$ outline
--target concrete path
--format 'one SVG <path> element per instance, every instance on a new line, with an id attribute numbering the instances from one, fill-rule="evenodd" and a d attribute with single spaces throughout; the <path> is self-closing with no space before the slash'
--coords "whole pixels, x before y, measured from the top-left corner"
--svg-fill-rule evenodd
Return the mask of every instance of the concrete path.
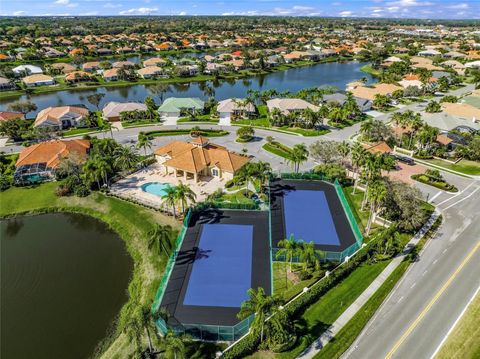
<path id="1" fill-rule="evenodd" d="M 404 259 L 405 257 L 431 227 L 439 216 L 439 212 L 434 212 L 427 222 L 424 225 L 406 245 L 402 254 L 394 258 L 361 295 L 357 298 L 327 330 L 306 349 L 296 358 L 302 359 L 311 359 L 343 328 L 375 293 Z"/>

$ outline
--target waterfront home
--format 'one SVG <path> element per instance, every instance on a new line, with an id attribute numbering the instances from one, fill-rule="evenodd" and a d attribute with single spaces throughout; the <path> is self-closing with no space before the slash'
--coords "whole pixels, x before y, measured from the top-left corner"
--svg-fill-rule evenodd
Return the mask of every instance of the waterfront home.
<path id="1" fill-rule="evenodd" d="M 443 131 L 450 131 L 454 129 L 461 128 L 468 128 L 472 131 L 476 131 L 480 130 L 480 123 L 466 120 L 449 114 L 445 112 L 438 113 L 426 113 L 422 114 L 422 120 L 430 126 L 435 127 Z"/>
<path id="2" fill-rule="evenodd" d="M 250 159 L 233 152 L 228 151 L 225 147 L 211 143 L 204 137 L 200 136 L 189 142 L 173 141 L 159 148 L 154 151 L 157 160 L 166 174 L 173 172 L 174 176 L 183 176 L 185 180 L 193 178 L 196 183 L 203 177 L 214 177 L 226 180 L 231 180 L 241 167 L 248 163 Z"/>
<path id="3" fill-rule="evenodd" d="M 54 48 L 48 47 L 44 49 L 44 56 L 48 58 L 57 58 L 61 57 L 65 55 L 65 53 Z"/>
<path id="4" fill-rule="evenodd" d="M 108 81 L 116 81 L 119 79 L 118 74 L 119 68 L 114 68 L 110 69 L 104 70 L 102 75 L 105 80 Z"/>
<path id="5" fill-rule="evenodd" d="M 42 110 L 37 114 L 34 124 L 34 127 L 41 128 L 62 129 L 72 127 L 80 127 L 85 125 L 85 119 L 89 114 L 89 110 L 86 108 L 78 106 L 60 106 L 56 107 L 49 107 Z"/>
<path id="6" fill-rule="evenodd" d="M 156 57 L 154 58 L 150 58 L 142 62 L 145 67 L 154 66 L 162 66 L 166 65 L 167 61 L 165 59 Z"/>
<path id="7" fill-rule="evenodd" d="M 137 70 L 138 75 L 143 78 L 145 79 L 154 78 L 163 75 L 164 72 L 163 69 L 157 66 L 148 66 Z"/>
<path id="8" fill-rule="evenodd" d="M 198 98 L 181 98 L 171 97 L 166 99 L 158 109 L 160 116 L 166 118 L 177 118 L 188 114 L 194 112 L 199 113 L 203 112 L 204 108 L 204 102 Z"/>
<path id="9" fill-rule="evenodd" d="M 216 74 L 227 71 L 227 67 L 223 64 L 209 62 L 209 63 L 206 64 L 205 70 L 204 72 L 208 74 Z"/>
<path id="10" fill-rule="evenodd" d="M 297 112 L 302 112 L 308 108 L 316 112 L 319 110 L 319 107 L 312 104 L 302 99 L 286 98 L 274 98 L 276 99 L 271 99 L 267 101 L 267 106 L 270 113 L 275 109 L 279 109 L 282 114 L 286 115 L 290 113 Z"/>
<path id="11" fill-rule="evenodd" d="M 8 111 L 0 111 L 0 122 L 3 122 L 8 121 L 14 119 L 25 119 L 25 115 L 24 114 L 20 112 Z"/>
<path id="12" fill-rule="evenodd" d="M 480 60 L 478 61 L 468 62 L 464 64 L 465 68 L 475 68 L 480 69 Z"/>
<path id="13" fill-rule="evenodd" d="M 439 56 L 441 55 L 441 52 L 438 51 L 433 49 L 428 50 L 420 51 L 418 54 L 418 56 L 430 57 Z"/>
<path id="14" fill-rule="evenodd" d="M 89 81 L 95 79 L 94 75 L 84 71 L 75 71 L 70 73 L 65 76 L 65 81 L 69 83 L 73 83 L 83 81 Z"/>
<path id="15" fill-rule="evenodd" d="M 38 143 L 25 148 L 22 150 L 16 163 L 16 169 L 14 175 L 14 181 L 17 183 L 33 183 L 53 179 L 55 171 L 62 158 L 70 156 L 75 156 L 81 163 L 86 161 L 90 146 L 90 142 L 86 140 L 74 139 L 76 140 L 57 140 Z"/>
<path id="16" fill-rule="evenodd" d="M 67 74 L 72 72 L 76 71 L 76 67 L 70 64 L 66 63 L 54 63 L 49 66 L 51 70 L 51 72 L 56 74 L 59 73 Z"/>
<path id="17" fill-rule="evenodd" d="M 112 68 L 124 68 L 135 67 L 135 63 L 134 63 L 130 61 L 117 61 L 112 63 Z"/>
<path id="18" fill-rule="evenodd" d="M 446 68 L 451 68 L 457 72 L 457 74 L 462 75 L 464 74 L 465 70 L 465 65 L 460 62 L 456 60 L 448 60 L 444 62 L 441 65 Z"/>
<path id="19" fill-rule="evenodd" d="M 251 102 L 246 103 L 244 99 L 226 99 L 218 102 L 217 109 L 217 113 L 220 119 L 241 118 L 249 118 L 255 115 L 256 110 L 254 104 L 250 103 Z"/>
<path id="20" fill-rule="evenodd" d="M 343 106 L 347 99 L 347 95 L 343 93 L 339 92 L 336 93 L 323 95 L 322 102 L 326 104 L 331 102 L 335 102 L 339 104 L 341 106 Z M 356 101 L 358 108 L 359 106 L 360 111 L 365 112 L 371 110 L 372 106 L 372 101 L 365 99 L 354 97 L 355 102 Z"/>
<path id="21" fill-rule="evenodd" d="M 16 87 L 14 82 L 9 80 L 8 78 L 0 77 L 0 90 L 10 90 Z"/>
<path id="22" fill-rule="evenodd" d="M 87 62 L 82 65 L 82 69 L 85 71 L 90 72 L 96 71 L 96 70 L 100 69 L 100 62 L 94 61 L 92 62 Z"/>
<path id="23" fill-rule="evenodd" d="M 28 87 L 33 87 L 45 85 L 53 85 L 55 82 L 53 78 L 53 77 L 47 75 L 41 74 L 37 74 L 33 75 L 27 76 L 22 79 L 22 82 Z"/>
<path id="24" fill-rule="evenodd" d="M 12 71 L 15 75 L 19 76 L 28 75 L 42 74 L 44 72 L 43 71 L 40 67 L 32 65 L 20 65 L 18 66 L 13 68 Z"/>
<path id="25" fill-rule="evenodd" d="M 402 89 L 402 87 L 396 85 L 390 84 L 383 84 L 383 83 L 375 85 L 371 87 L 364 86 L 364 84 L 358 83 L 349 84 L 349 91 L 356 97 L 369 100 L 374 101 L 376 95 L 383 95 L 390 96 L 394 91 Z"/>
<path id="26" fill-rule="evenodd" d="M 133 102 L 121 103 L 113 101 L 106 104 L 102 110 L 102 114 L 104 119 L 108 121 L 120 121 L 121 114 L 122 112 L 139 111 L 147 111 L 147 106 L 142 103 Z"/>

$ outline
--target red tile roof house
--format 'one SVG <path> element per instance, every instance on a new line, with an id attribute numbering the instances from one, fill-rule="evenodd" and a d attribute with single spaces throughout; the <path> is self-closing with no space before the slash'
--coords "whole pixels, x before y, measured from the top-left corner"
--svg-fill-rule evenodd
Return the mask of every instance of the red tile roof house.
<path id="1" fill-rule="evenodd" d="M 85 125 L 85 118 L 89 115 L 89 110 L 83 107 L 67 106 L 62 106 L 58 107 L 49 107 L 43 110 L 38 113 L 34 123 L 34 127 L 39 128 L 63 129 L 70 127 L 80 127 Z"/>
<path id="2" fill-rule="evenodd" d="M 25 119 L 25 115 L 24 114 L 19 112 L 5 111 L 0 111 L 0 122 L 8 121 L 14 119 Z"/>
<path id="3" fill-rule="evenodd" d="M 47 75 L 39 74 L 34 74 L 36 75 L 31 75 L 23 78 L 22 80 L 27 87 L 33 87 L 45 85 L 51 85 L 55 84 L 53 77 Z"/>
<path id="4" fill-rule="evenodd" d="M 58 140 L 43 142 L 28 147 L 22 150 L 16 163 L 16 170 L 14 174 L 14 183 L 34 183 L 53 179 L 55 170 L 62 158 L 74 155 L 82 162 L 86 161 L 90 145 L 90 141 L 77 139 L 75 140 Z"/>

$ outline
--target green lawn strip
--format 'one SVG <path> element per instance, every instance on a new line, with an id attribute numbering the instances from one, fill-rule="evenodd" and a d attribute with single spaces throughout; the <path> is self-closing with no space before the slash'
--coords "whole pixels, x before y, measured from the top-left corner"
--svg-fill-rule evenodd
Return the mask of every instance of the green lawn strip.
<path id="1" fill-rule="evenodd" d="M 474 176 L 480 175 L 480 163 L 478 162 L 463 159 L 459 162 L 455 164 L 452 164 L 448 162 L 436 159 L 420 159 L 422 160 L 415 159 L 421 163 L 422 161 L 426 163 L 439 168 L 448 171 L 446 172 L 452 171 L 459 172 L 468 175 L 476 175 Z"/>
<path id="2" fill-rule="evenodd" d="M 274 294 L 281 296 L 286 302 L 290 300 L 301 292 L 302 292 L 303 288 L 308 287 L 324 275 L 324 271 L 321 271 L 315 274 L 312 278 L 294 283 L 290 278 L 286 279 L 285 272 L 285 267 L 288 267 L 288 263 L 275 261 L 273 264 L 273 280 Z M 292 264 L 293 272 L 301 269 L 301 264 Z"/>
<path id="3" fill-rule="evenodd" d="M 352 318 L 339 332 L 314 358 L 317 359 L 329 359 L 338 358 L 348 349 L 358 336 L 381 305 L 408 268 L 411 262 L 408 260 L 404 260 L 392 273 L 387 279 L 373 295 Z"/>
<path id="4" fill-rule="evenodd" d="M 262 146 L 262 149 L 276 155 L 284 158 L 288 160 L 291 160 L 291 149 L 288 147 L 277 142 L 276 143 L 267 143 Z"/>
<path id="5" fill-rule="evenodd" d="M 152 137 L 171 136 L 182 135 L 186 135 L 190 134 L 193 129 L 177 129 L 173 130 L 158 130 L 145 132 L 145 135 Z M 228 135 L 230 133 L 227 131 L 219 130 L 203 129 L 198 130 L 200 135 L 207 137 L 220 137 Z"/>
<path id="6" fill-rule="evenodd" d="M 180 224 L 174 220 L 159 213 L 117 198 L 109 197 L 97 192 L 83 198 L 77 197 L 57 197 L 55 191 L 59 182 L 50 182 L 31 187 L 12 187 L 5 191 L 0 193 L 0 217 L 9 217 L 18 215 L 57 212 L 68 212 L 85 214 L 96 218 L 104 222 L 124 240 L 128 251 L 134 262 L 134 270 L 129 286 L 129 299 L 120 312 L 119 319 L 131 307 L 139 303 L 150 307 L 161 279 L 167 259 L 164 254 L 152 253 L 148 247 L 146 239 L 155 224 L 169 224 L 178 229 Z M 97 349 L 99 354 L 124 335 L 116 328 L 109 337 L 105 339 Z M 118 353 L 118 355 L 128 355 L 125 353 Z"/>
<path id="7" fill-rule="evenodd" d="M 290 132 L 298 134 L 309 137 L 324 135 L 332 131 L 326 129 L 319 130 L 311 129 L 306 129 L 294 127 L 283 126 L 278 128 L 282 130 L 283 131 Z"/>
<path id="8" fill-rule="evenodd" d="M 455 359 L 480 358 L 480 326 L 477 324 L 480 323 L 480 295 L 477 296 L 470 304 L 460 320 L 448 337 L 435 358 L 438 359 Z"/>
<path id="9" fill-rule="evenodd" d="M 361 71 L 368 74 L 372 75 L 374 77 L 380 77 L 381 73 L 382 72 L 374 69 L 373 68 L 371 64 L 369 64 L 360 68 Z"/>
<path id="10" fill-rule="evenodd" d="M 368 220 L 369 215 L 368 211 L 360 211 L 361 205 L 362 200 L 364 196 L 364 192 L 357 189 L 355 194 L 353 194 L 353 186 L 349 186 L 345 187 L 342 187 L 342 189 L 348 202 L 356 221 L 360 228 L 363 234 L 364 233 Z"/>
<path id="11" fill-rule="evenodd" d="M 143 120 L 133 121 L 132 122 L 126 121 L 122 122 L 122 127 L 125 128 L 134 128 L 138 127 L 151 126 L 159 125 L 162 123 L 154 121 L 146 119 L 147 120 Z"/>
<path id="12" fill-rule="evenodd" d="M 451 185 L 444 181 L 435 181 L 428 177 L 427 175 L 423 174 L 415 174 L 411 176 L 411 180 L 412 179 L 419 182 L 439 189 L 450 192 L 458 192 L 458 190 L 455 186 Z"/>
<path id="13" fill-rule="evenodd" d="M 224 202 L 236 203 L 245 204 L 250 204 L 254 203 L 254 201 L 245 195 L 245 191 L 241 190 L 240 191 L 230 194 L 223 194 L 219 201 Z"/>
<path id="14" fill-rule="evenodd" d="M 63 136 L 61 137 L 67 138 L 77 136 L 79 135 L 90 134 L 101 132 L 98 128 L 75 128 L 63 132 Z"/>
<path id="15" fill-rule="evenodd" d="M 282 359 L 295 358 L 325 331 L 357 298 L 374 280 L 384 269 L 388 265 L 389 261 L 382 261 L 371 264 L 366 264 L 362 265 L 356 269 L 345 279 L 330 290 L 314 304 L 310 306 L 296 323 L 298 342 L 293 349 L 286 352 L 280 353 L 274 355 L 270 352 L 257 352 L 247 358 L 269 358 L 273 357 Z"/>

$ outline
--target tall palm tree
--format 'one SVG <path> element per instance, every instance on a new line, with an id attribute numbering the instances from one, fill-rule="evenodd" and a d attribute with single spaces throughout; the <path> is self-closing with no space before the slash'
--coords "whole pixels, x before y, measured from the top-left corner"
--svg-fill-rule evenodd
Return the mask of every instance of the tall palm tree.
<path id="1" fill-rule="evenodd" d="M 112 170 L 112 169 L 108 161 L 104 158 L 99 158 L 95 160 L 97 168 L 101 175 L 104 184 L 108 187 L 109 183 L 108 179 L 108 175 Z"/>
<path id="2" fill-rule="evenodd" d="M 196 197 L 196 195 L 194 191 L 188 186 L 180 182 L 180 184 L 175 187 L 176 191 L 177 200 L 181 203 L 182 209 L 182 213 L 185 213 L 185 207 L 187 206 L 188 202 L 195 203 Z"/>
<path id="3" fill-rule="evenodd" d="M 368 200 L 368 196 L 369 186 L 372 182 L 380 176 L 381 172 L 381 156 L 367 152 L 364 163 L 362 172 L 366 185 L 365 193 L 364 197 L 362 201 L 361 210 L 363 211 Z"/>
<path id="4" fill-rule="evenodd" d="M 259 287 L 257 290 L 250 288 L 247 292 L 250 298 L 249 300 L 242 302 L 240 311 L 236 316 L 241 320 L 245 319 L 254 314 L 255 316 L 250 328 L 255 335 L 260 334 L 260 341 L 263 341 L 265 325 L 265 321 L 271 313 L 273 308 L 280 305 L 280 300 L 276 297 L 266 295 L 263 288 Z"/>
<path id="5" fill-rule="evenodd" d="M 300 260 L 302 261 L 304 270 L 313 265 L 317 266 L 317 264 L 319 261 L 319 254 L 317 250 L 316 251 L 314 242 L 311 242 L 307 243 L 303 243 L 301 244 L 300 253 Z"/>
<path id="6" fill-rule="evenodd" d="M 292 233 L 288 239 L 284 239 L 278 242 L 278 247 L 282 248 L 276 253 L 276 258 L 284 257 L 289 264 L 289 271 L 292 272 L 292 268 L 293 258 L 299 255 L 302 244 L 302 242 L 296 240 Z"/>
<path id="7" fill-rule="evenodd" d="M 165 200 L 166 204 L 171 206 L 173 210 L 173 214 L 176 219 L 176 205 L 178 200 L 177 191 L 175 187 L 168 186 L 165 190 L 164 189 L 165 193 L 161 198 Z"/>
<path id="8" fill-rule="evenodd" d="M 347 142 L 346 141 L 342 141 L 338 146 L 338 151 L 341 156 L 342 156 L 342 161 L 341 159 L 342 164 L 344 164 L 346 159 L 348 156 L 350 152 L 350 144 Z"/>
<path id="9" fill-rule="evenodd" d="M 174 334 L 173 332 L 169 331 L 166 335 L 163 340 L 162 346 L 164 350 L 162 358 L 173 359 L 182 359 L 186 358 L 186 349 L 184 341 L 181 337 Z"/>
<path id="10" fill-rule="evenodd" d="M 113 127 L 113 125 L 108 121 L 105 120 L 98 126 L 100 130 L 104 133 L 108 131 L 109 131 L 112 139 L 113 139 L 113 129 L 119 130 L 117 129 L 119 128 Z"/>
<path id="11" fill-rule="evenodd" d="M 145 156 L 147 156 L 147 149 L 151 149 L 152 145 L 152 138 L 144 133 L 145 132 L 140 132 L 138 136 L 137 147 L 138 149 L 143 148 Z"/>
<path id="12" fill-rule="evenodd" d="M 366 151 L 364 147 L 358 142 L 355 142 L 350 151 L 351 161 L 355 174 L 355 180 L 354 184 L 353 193 L 354 195 L 356 190 L 360 176 L 359 172 L 365 160 L 366 155 Z"/>
<path id="13" fill-rule="evenodd" d="M 93 159 L 88 159 L 85 163 L 82 168 L 82 172 L 81 176 L 83 181 L 90 187 L 93 183 L 96 183 L 98 188 L 100 189 L 101 188 L 100 181 L 101 177 L 101 173 L 99 171 L 97 166 L 97 162 Z"/>
<path id="14" fill-rule="evenodd" d="M 307 161 L 309 153 L 307 148 L 305 144 L 301 143 L 303 144 L 296 144 L 292 149 L 291 154 L 290 152 L 290 157 L 287 161 L 293 165 L 295 174 L 296 173 L 298 173 L 300 165 L 305 162 Z"/>
<path id="15" fill-rule="evenodd" d="M 120 146 L 115 149 L 114 154 L 114 166 L 121 170 L 127 170 L 133 168 L 138 162 L 138 157 L 132 147 L 128 146 Z"/>
<path id="16" fill-rule="evenodd" d="M 167 246 L 169 247 L 173 237 L 174 237 L 174 233 L 173 228 L 169 225 L 165 225 L 155 224 L 154 228 L 149 232 L 148 245 L 149 249 L 154 248 L 156 253 L 160 254 L 162 250 L 164 251 L 166 256 L 168 257 L 169 253 Z"/>
<path id="17" fill-rule="evenodd" d="M 370 203 L 370 213 L 368 223 L 367 222 L 366 234 L 369 235 L 371 227 L 374 222 L 380 206 L 387 193 L 387 187 L 383 181 L 374 181 L 370 186 L 368 195 L 368 199 Z"/>

